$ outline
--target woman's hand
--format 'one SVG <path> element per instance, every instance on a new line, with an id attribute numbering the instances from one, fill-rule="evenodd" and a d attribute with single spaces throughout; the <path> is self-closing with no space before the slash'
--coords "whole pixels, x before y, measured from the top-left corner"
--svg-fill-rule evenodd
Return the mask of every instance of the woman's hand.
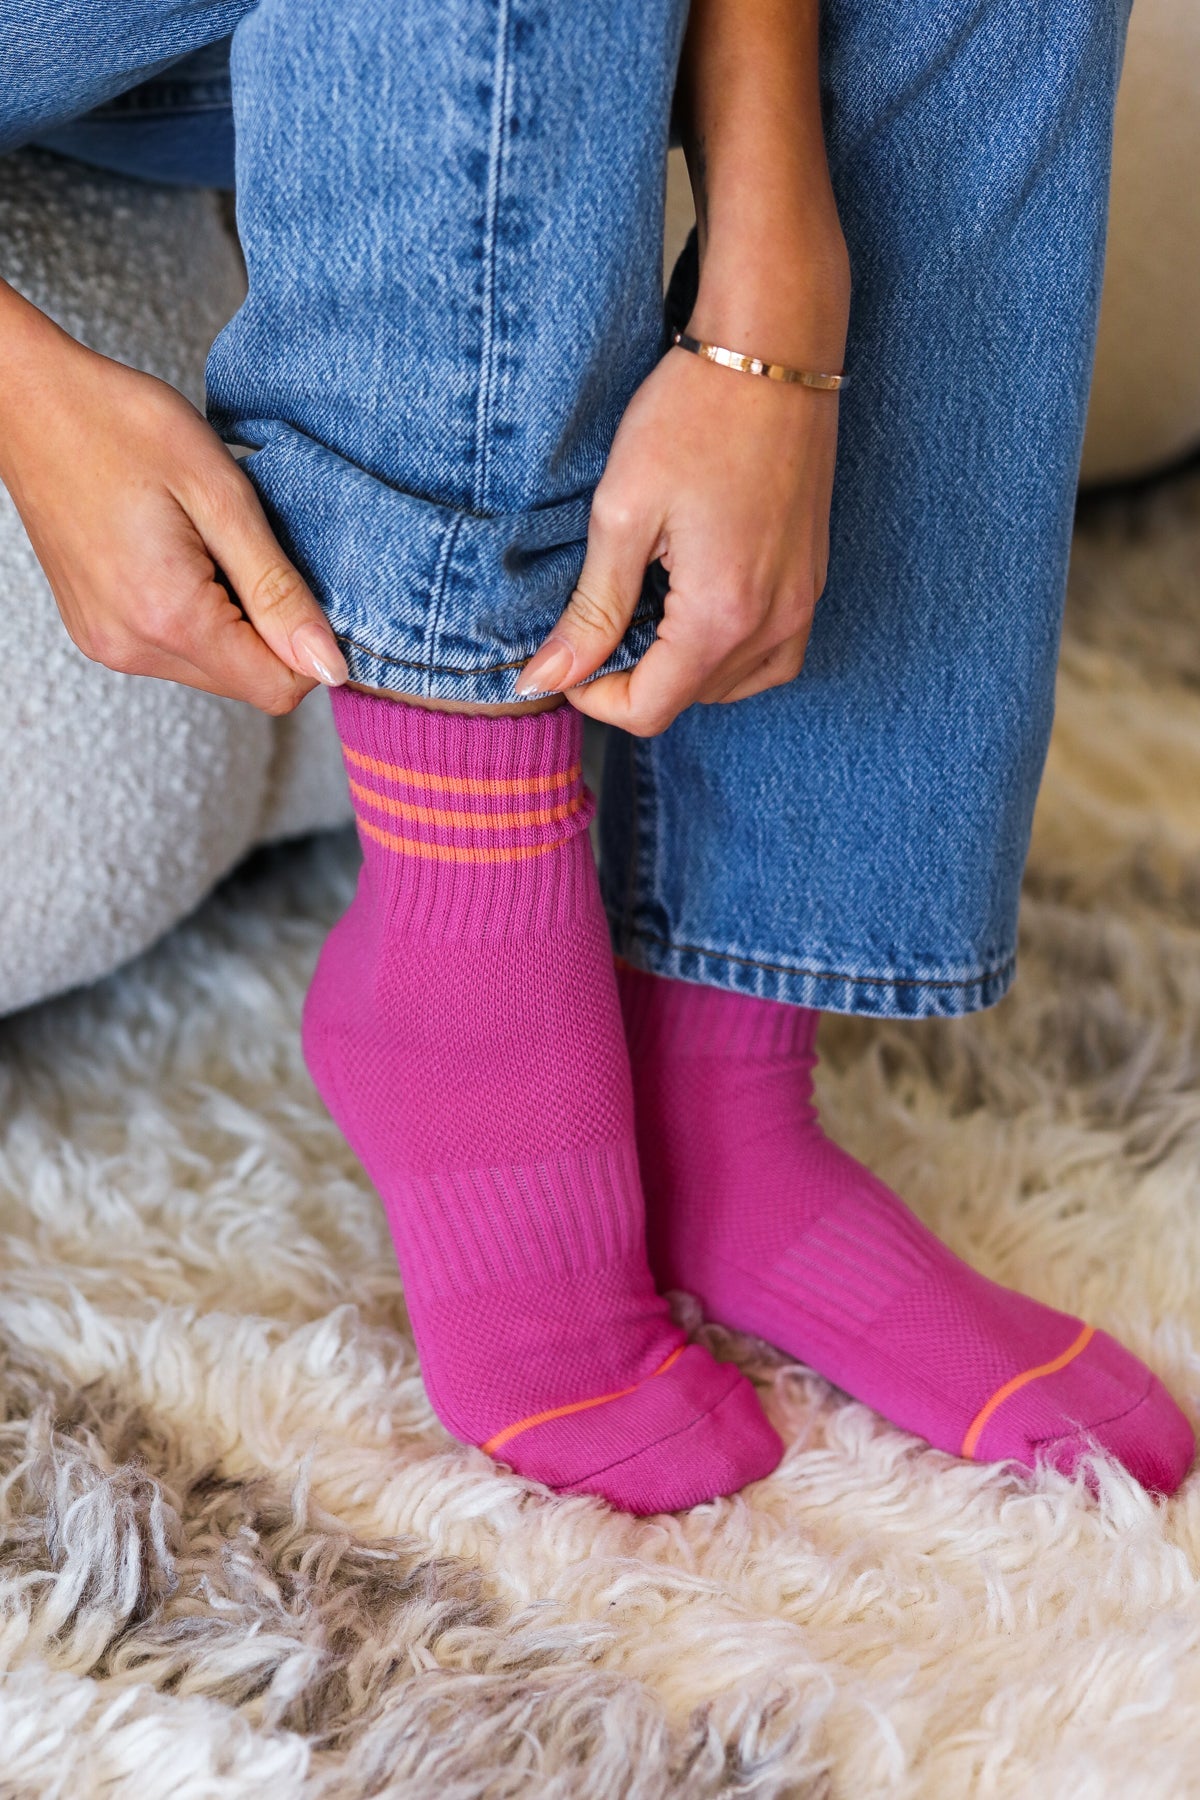
<path id="1" fill-rule="evenodd" d="M 802 665 L 813 611 L 825 581 L 838 404 L 836 393 L 787 385 L 715 366 L 679 348 L 669 351 L 635 395 L 622 420 L 593 503 L 584 568 L 567 610 L 521 676 L 526 691 L 559 687 L 580 711 L 643 736 L 659 733 L 690 703 L 736 700 L 794 679 Z M 660 559 L 671 581 L 656 639 L 635 668 L 577 687 L 617 648 L 638 602 L 648 562 Z"/>
<path id="2" fill-rule="evenodd" d="M 0 283 L 0 469 L 44 570 L 70 636 L 86 656 L 121 672 L 160 677 L 248 702 L 271 715 L 289 713 L 318 681 L 338 686 L 347 670 L 320 607 L 281 550 L 246 476 L 201 416 L 169 385 L 96 354 L 75 342 L 9 288 Z"/>
<path id="3" fill-rule="evenodd" d="M 679 348 L 670 350 L 632 398 L 593 501 L 585 563 L 575 595 L 549 637 L 523 670 L 517 692 L 560 688 L 579 710 L 640 735 L 658 734 L 693 701 L 733 701 L 791 680 L 801 668 L 814 607 L 825 581 L 838 404 L 836 393 L 780 383 L 713 365 Z M 842 370 L 849 303 L 849 268 L 825 155 L 819 81 L 819 0 L 691 0 L 674 106 L 696 201 L 700 282 L 687 334 L 771 361 L 828 373 Z M 616 649 L 637 606 L 646 566 L 657 557 L 669 573 L 669 589 L 656 640 L 634 669 L 578 687 Z"/>

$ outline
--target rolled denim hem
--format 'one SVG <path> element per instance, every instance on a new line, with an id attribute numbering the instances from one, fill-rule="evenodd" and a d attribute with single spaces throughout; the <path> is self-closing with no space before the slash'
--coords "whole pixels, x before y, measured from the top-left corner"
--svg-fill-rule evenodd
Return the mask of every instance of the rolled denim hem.
<path id="1" fill-rule="evenodd" d="M 550 628 L 550 624 L 531 638 L 526 648 L 510 659 L 476 666 L 429 663 L 418 655 L 405 657 L 375 649 L 335 630 L 335 634 L 353 681 L 403 696 L 485 705 L 510 703 L 540 697 L 536 694 L 516 695 L 515 687 L 519 673 Z M 632 668 L 654 640 L 657 625 L 656 616 L 635 617 L 623 641 L 605 663 L 582 686 L 606 674 Z"/>
<path id="2" fill-rule="evenodd" d="M 994 1005 L 1006 995 L 1017 973 L 1015 951 L 995 965 L 974 970 L 877 972 L 860 967 L 835 970 L 815 958 L 810 967 L 802 955 L 783 960 L 672 942 L 629 927 L 609 913 L 616 952 L 629 963 L 652 974 L 714 986 L 730 991 L 818 1010 L 882 1018 L 914 1019 L 959 1017 Z"/>
<path id="3" fill-rule="evenodd" d="M 583 564 L 591 503 L 590 490 L 542 507 L 509 514 L 476 514 L 397 488 L 295 430 L 262 421 L 239 421 L 226 440 L 255 448 L 241 465 L 256 489 L 281 545 L 307 580 L 327 617 L 355 681 L 413 697 L 490 704 L 514 702 L 519 671 L 553 628 L 568 602 Z M 663 611 L 666 577 L 654 564 L 621 644 L 596 675 L 631 667 L 650 646 Z"/>

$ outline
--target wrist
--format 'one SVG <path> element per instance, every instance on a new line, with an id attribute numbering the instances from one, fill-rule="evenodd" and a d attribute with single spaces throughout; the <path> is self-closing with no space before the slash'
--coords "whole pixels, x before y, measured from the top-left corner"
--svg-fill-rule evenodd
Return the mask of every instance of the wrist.
<path id="1" fill-rule="evenodd" d="M 57 339 L 66 336 L 50 318 L 9 284 L 0 279 L 0 372 L 7 378 L 38 360 Z"/>
<path id="2" fill-rule="evenodd" d="M 23 423 L 36 415 L 55 370 L 61 368 L 65 357 L 80 347 L 47 316 L 7 284 L 0 281 L 0 457 L 5 444 L 13 441 Z"/>
<path id="3" fill-rule="evenodd" d="M 698 291 L 686 329 L 690 335 L 773 361 L 836 373 L 843 365 L 850 301 L 850 270 L 844 242 L 839 234 L 808 240 L 800 247 L 777 255 L 774 237 L 759 238 L 755 245 L 711 242 L 701 267 Z M 763 242 L 771 244 L 770 258 L 763 257 Z"/>

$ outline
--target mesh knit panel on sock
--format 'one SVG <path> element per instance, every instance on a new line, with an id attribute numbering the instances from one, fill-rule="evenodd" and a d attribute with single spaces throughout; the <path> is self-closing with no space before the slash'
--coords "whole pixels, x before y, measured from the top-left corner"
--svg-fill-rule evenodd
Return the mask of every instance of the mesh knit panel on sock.
<path id="1" fill-rule="evenodd" d="M 365 857 L 356 899 L 325 945 L 305 1011 L 305 1049 L 315 1081 L 378 1189 L 391 1225 L 430 1398 L 448 1428 L 553 1484 L 603 1493 L 640 1511 L 687 1503 L 765 1471 L 780 1449 L 744 1379 L 685 1341 L 655 1289 L 648 1267 L 629 1068 L 607 930 L 587 830 L 593 804 L 580 775 L 581 722 L 570 709 L 510 719 L 461 717 L 345 693 L 334 698 Z M 682 1472 L 654 1447 L 688 1433 L 692 1466 Z M 728 1421 L 750 1445 L 730 1454 Z"/>

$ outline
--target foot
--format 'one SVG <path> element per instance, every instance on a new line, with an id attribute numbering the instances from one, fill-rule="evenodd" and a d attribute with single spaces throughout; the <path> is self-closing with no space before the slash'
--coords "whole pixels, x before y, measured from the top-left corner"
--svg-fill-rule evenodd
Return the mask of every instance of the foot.
<path id="1" fill-rule="evenodd" d="M 1191 1463 L 1195 1444 L 1189 1423 L 1152 1372 L 1105 1332 L 989 1281 L 948 1251 L 887 1187 L 822 1133 L 811 1095 L 818 1013 L 620 968 L 620 984 L 634 1071 L 639 1147 L 646 1190 L 651 1263 L 661 1287 L 692 1291 L 713 1318 L 771 1341 L 892 1421 L 946 1451 L 975 1460 L 1047 1463 L 1067 1472 L 1096 1449 L 1114 1457 L 1151 1491 L 1174 1492 Z"/>
<path id="2" fill-rule="evenodd" d="M 627 1053 L 587 827 L 593 805 L 579 773 L 580 717 L 568 708 L 517 718 L 462 717 L 343 691 L 333 697 L 365 854 L 357 897 L 325 945 L 305 1008 L 304 1050 L 316 1084 L 379 1191 L 391 1224 L 430 1400 L 450 1431 L 559 1491 L 597 1494 L 633 1513 L 678 1509 L 733 1491 L 773 1470 L 783 1449 L 744 1376 L 684 1339 L 655 1288 L 647 1264 Z"/>

